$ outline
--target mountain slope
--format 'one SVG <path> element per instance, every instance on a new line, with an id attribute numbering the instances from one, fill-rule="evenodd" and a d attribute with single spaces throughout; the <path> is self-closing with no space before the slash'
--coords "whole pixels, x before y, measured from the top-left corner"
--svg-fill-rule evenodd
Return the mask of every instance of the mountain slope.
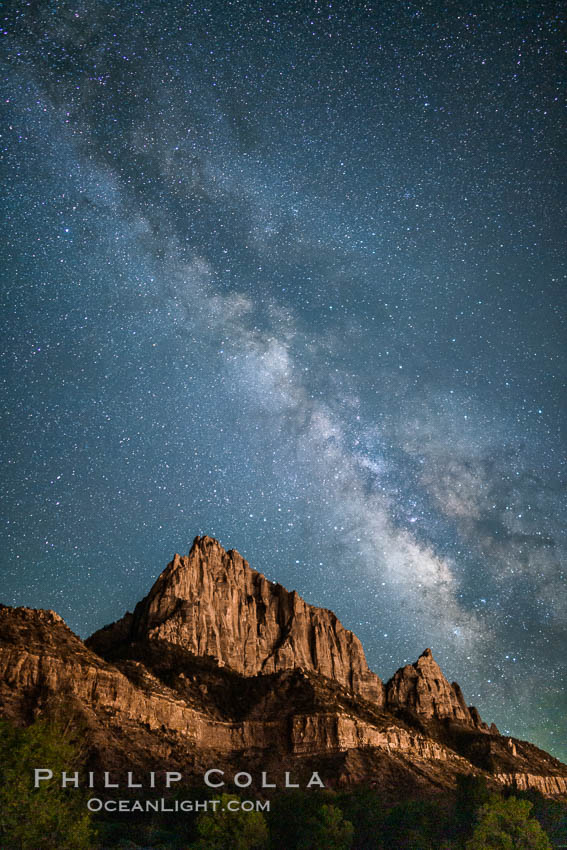
<path id="1" fill-rule="evenodd" d="M 459 773 L 484 774 L 491 782 L 538 788 L 546 794 L 567 794 L 567 767 L 530 744 L 501 736 L 481 721 L 476 709 L 467 706 L 457 684 L 448 683 L 428 649 L 413 665 L 406 665 L 385 685 L 368 668 L 360 642 L 330 611 L 309 606 L 298 596 L 251 569 L 236 551 L 226 552 L 215 540 L 197 537 L 187 558 L 176 556 L 132 614 L 97 632 L 83 644 L 54 612 L 0 606 L 0 713 L 24 725 L 38 716 L 63 718 L 82 727 L 90 766 L 96 770 L 182 770 L 186 779 L 201 777 L 210 765 L 229 772 L 250 771 L 257 786 L 262 771 L 268 771 L 280 783 L 286 770 L 301 778 L 316 769 L 328 786 L 367 781 L 394 797 L 452 789 Z"/>
<path id="2" fill-rule="evenodd" d="M 180 646 L 194 654 L 214 658 L 218 664 L 246 676 L 265 674 L 298 668 L 314 671 L 333 679 L 354 693 L 378 704 L 384 703 L 384 689 L 379 677 L 369 670 L 360 641 L 353 633 L 345 629 L 331 611 L 308 605 L 295 591 L 290 592 L 252 569 L 234 549 L 226 552 L 215 539 L 196 537 L 188 557 L 176 555 L 154 584 L 147 597 L 137 605 L 133 615 L 126 614 L 120 621 L 94 634 L 86 643 L 100 652 L 120 642 L 144 639 L 161 639 Z"/>

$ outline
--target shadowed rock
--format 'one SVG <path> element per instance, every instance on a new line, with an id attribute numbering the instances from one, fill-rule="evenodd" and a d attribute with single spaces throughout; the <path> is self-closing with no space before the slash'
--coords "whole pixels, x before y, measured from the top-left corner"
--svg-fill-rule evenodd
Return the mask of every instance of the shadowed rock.
<path id="1" fill-rule="evenodd" d="M 439 720 L 447 719 L 489 731 L 487 724 L 483 723 L 476 708 L 467 706 L 458 683 L 449 684 L 435 660 L 430 649 L 426 649 L 415 663 L 407 665 L 396 672 L 386 685 L 386 704 L 388 708 L 404 707 L 427 719 L 432 718 Z"/>
<path id="2" fill-rule="evenodd" d="M 227 552 L 212 537 L 197 538 L 187 558 L 176 555 L 135 610 L 82 643 L 55 612 L 0 606 L 0 714 L 24 726 L 37 717 L 57 718 L 80 728 L 87 748 L 89 766 L 97 770 L 142 770 L 179 769 L 188 778 L 198 778 L 212 764 L 228 771 L 270 771 L 281 778 L 285 770 L 303 774 L 318 770 L 330 786 L 367 781 L 394 798 L 453 789 L 458 773 L 484 774 L 491 783 L 538 789 L 549 795 L 567 795 L 567 767 L 531 744 L 500 735 L 495 727 L 487 728 L 475 708 L 467 706 L 457 683 L 449 684 L 428 649 L 415 662 L 400 669 L 385 686 L 368 668 L 360 642 L 330 611 L 313 606 L 250 568 L 236 551 Z"/>
<path id="3" fill-rule="evenodd" d="M 289 591 L 258 573 L 234 550 L 226 552 L 216 540 L 206 536 L 196 538 L 187 558 L 176 555 L 154 584 L 147 597 L 137 605 L 133 615 L 128 614 L 116 623 L 95 633 L 86 644 L 101 652 L 124 641 L 164 640 L 182 647 L 195 655 L 208 656 L 246 677 L 295 669 L 311 670 L 333 679 L 355 694 L 380 705 L 384 702 L 383 685 L 378 676 L 370 671 L 359 639 L 343 626 L 331 611 L 309 605 L 294 591 Z"/>

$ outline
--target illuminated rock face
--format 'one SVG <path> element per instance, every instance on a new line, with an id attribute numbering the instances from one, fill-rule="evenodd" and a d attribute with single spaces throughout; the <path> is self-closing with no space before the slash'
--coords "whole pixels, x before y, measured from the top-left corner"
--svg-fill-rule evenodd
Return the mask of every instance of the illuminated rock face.
<path id="1" fill-rule="evenodd" d="M 82 642 L 55 612 L 0 606 L 0 715 L 25 725 L 37 717 L 56 718 L 79 727 L 95 769 L 140 770 L 178 769 L 193 778 L 212 765 L 229 771 L 296 771 L 320 769 L 329 785 L 369 782 L 398 797 L 454 789 L 458 774 L 483 774 L 489 782 L 538 789 L 549 795 L 567 794 L 567 767 L 531 744 L 503 736 L 482 722 L 476 709 L 467 706 L 457 683 L 449 684 L 427 649 L 416 662 L 399 669 L 385 686 L 369 669 L 359 640 L 329 611 L 308 605 L 300 597 L 252 570 L 237 552 L 224 550 L 212 537 L 196 538 L 188 557 L 175 557 L 134 611 Z"/>
<path id="2" fill-rule="evenodd" d="M 217 541 L 209 537 L 197 537 L 187 558 L 177 555 L 159 577 L 147 597 L 137 605 L 133 615 L 128 614 L 118 622 L 94 634 L 87 643 L 90 647 L 101 650 L 124 640 L 164 640 L 182 647 L 195 655 L 208 656 L 244 676 L 274 673 L 297 668 L 316 672 L 334 680 L 353 693 L 378 705 L 384 704 L 384 688 L 378 676 L 370 671 L 359 639 L 343 626 L 331 611 L 309 605 L 294 591 L 290 592 L 249 567 L 248 563 L 234 550 L 226 552 Z"/>
<path id="3" fill-rule="evenodd" d="M 440 720 L 445 719 L 489 731 L 488 725 L 482 722 L 477 710 L 473 707 L 467 707 L 459 685 L 455 683 L 449 684 L 433 657 L 430 649 L 426 649 L 416 662 L 399 669 L 386 685 L 386 702 L 388 707 L 392 709 L 405 707 L 426 718 Z"/>

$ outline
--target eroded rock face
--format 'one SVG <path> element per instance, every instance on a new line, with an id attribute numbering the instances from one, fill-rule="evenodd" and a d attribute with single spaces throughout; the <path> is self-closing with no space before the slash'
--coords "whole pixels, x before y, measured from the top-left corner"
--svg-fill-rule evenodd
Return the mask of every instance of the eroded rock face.
<path id="1" fill-rule="evenodd" d="M 430 649 L 426 649 L 414 664 L 407 665 L 396 672 L 386 685 L 386 706 L 392 709 L 402 707 L 413 711 L 424 718 L 440 720 L 446 719 L 487 731 L 488 727 L 481 719 L 476 708 L 467 706 L 458 683 L 449 684 L 435 660 Z"/>
<path id="2" fill-rule="evenodd" d="M 87 641 L 87 645 L 104 654 L 107 649 L 122 641 L 164 640 L 182 647 L 196 655 L 207 656 L 245 676 L 278 672 L 297 668 L 314 671 L 338 682 L 355 694 L 381 706 L 384 701 L 384 689 L 379 677 L 370 671 L 359 639 L 343 626 L 331 611 L 309 605 L 294 591 L 290 592 L 252 569 L 234 549 L 226 552 L 217 541 L 209 537 L 197 537 L 187 558 L 177 555 L 159 577 L 147 597 L 137 605 L 133 615 L 128 614 L 116 623 L 97 632 Z"/>
<path id="3" fill-rule="evenodd" d="M 61 704 L 80 710 L 81 720 L 88 719 L 90 732 L 103 750 L 103 758 L 108 758 L 113 742 L 128 728 L 130 749 L 126 763 L 167 758 L 175 764 L 184 763 L 188 753 L 199 753 L 210 760 L 261 751 L 293 759 L 307 755 L 344 753 L 351 749 L 374 747 L 389 752 L 402 752 L 419 760 L 454 761 L 458 758 L 441 744 L 400 727 L 378 710 L 357 717 L 356 699 L 341 697 L 341 688 L 315 675 L 309 676 L 296 670 L 259 678 L 265 685 L 250 689 L 242 719 L 231 719 L 225 712 L 220 718 L 208 699 L 189 699 L 185 675 L 180 675 L 179 687 L 169 687 L 139 661 L 121 662 L 121 670 L 90 651 L 55 612 L 0 606 L 0 712 L 19 722 L 27 722 Z M 227 689 L 232 675 L 221 671 L 217 673 Z M 195 676 L 195 692 L 203 687 L 204 676 Z M 165 748 L 159 742 L 164 739 L 168 742 Z"/>
<path id="4" fill-rule="evenodd" d="M 545 776 L 529 774 L 512 773 L 510 774 L 496 774 L 495 779 L 500 783 L 505 785 L 512 786 L 520 790 L 525 791 L 532 789 L 536 789 L 545 796 L 567 796 L 567 777 L 563 776 Z"/>
<path id="5" fill-rule="evenodd" d="M 332 612 L 307 605 L 300 597 L 252 570 L 237 552 L 225 552 L 215 540 L 198 537 L 188 557 L 176 556 L 135 611 L 83 643 L 55 612 L 0 606 L 0 714 L 24 725 L 39 716 L 63 718 L 83 729 L 92 762 L 97 769 L 178 768 L 194 776 L 211 763 L 240 771 L 250 764 L 278 771 L 299 768 L 303 764 L 328 765 L 330 783 L 369 781 L 403 797 L 410 783 L 426 792 L 454 788 L 458 773 L 484 774 L 489 781 L 538 789 L 549 795 L 567 794 L 567 767 L 531 744 L 499 735 L 495 727 L 488 729 L 473 707 L 467 707 L 458 685 L 448 683 L 429 651 L 396 673 L 384 688 L 379 678 L 369 670 L 359 640 L 342 626 Z"/>

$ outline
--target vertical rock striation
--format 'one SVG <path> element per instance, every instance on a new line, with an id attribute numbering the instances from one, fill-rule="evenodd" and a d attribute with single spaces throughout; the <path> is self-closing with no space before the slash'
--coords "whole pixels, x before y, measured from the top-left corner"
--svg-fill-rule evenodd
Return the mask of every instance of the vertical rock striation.
<path id="1" fill-rule="evenodd" d="M 487 731 L 489 726 L 482 722 L 476 707 L 467 707 L 458 683 L 449 684 L 435 660 L 430 649 L 426 649 L 415 663 L 399 669 L 385 686 L 386 696 L 386 704 L 389 709 L 403 708 L 408 709 L 426 719 L 444 720 L 446 719 Z"/>
<path id="2" fill-rule="evenodd" d="M 54 612 L 0 606 L 0 715 L 24 725 L 40 715 L 79 724 L 89 748 L 89 759 L 97 768 L 160 770 L 166 765 L 198 777 L 204 765 L 219 764 L 228 771 L 261 768 L 280 773 L 316 762 L 327 766 L 329 783 L 371 781 L 398 794 L 406 794 L 408 785 L 434 793 L 454 788 L 458 773 L 481 774 L 494 783 L 537 789 L 550 796 L 567 794 L 567 767 L 531 744 L 503 736 L 482 722 L 476 709 L 467 706 L 457 683 L 449 684 L 427 649 L 416 662 L 399 669 L 385 687 L 368 666 L 359 640 L 330 611 L 308 605 L 300 597 L 252 570 L 237 552 L 224 550 L 212 537 L 196 538 L 188 557 L 175 557 L 132 613 L 96 633 L 84 644 Z"/>
<path id="3" fill-rule="evenodd" d="M 331 611 L 309 605 L 295 591 L 291 592 L 252 569 L 236 550 L 225 551 L 214 538 L 196 537 L 188 557 L 177 555 L 158 578 L 148 595 L 136 607 L 134 612 L 91 636 L 86 644 L 102 654 L 121 643 L 135 641 L 162 640 L 175 644 L 196 655 L 207 656 L 245 676 L 273 673 L 296 668 L 313 671 L 336 681 L 354 694 L 381 706 L 384 702 L 384 687 L 378 676 L 369 670 L 361 643 L 353 633 L 345 628 Z"/>

